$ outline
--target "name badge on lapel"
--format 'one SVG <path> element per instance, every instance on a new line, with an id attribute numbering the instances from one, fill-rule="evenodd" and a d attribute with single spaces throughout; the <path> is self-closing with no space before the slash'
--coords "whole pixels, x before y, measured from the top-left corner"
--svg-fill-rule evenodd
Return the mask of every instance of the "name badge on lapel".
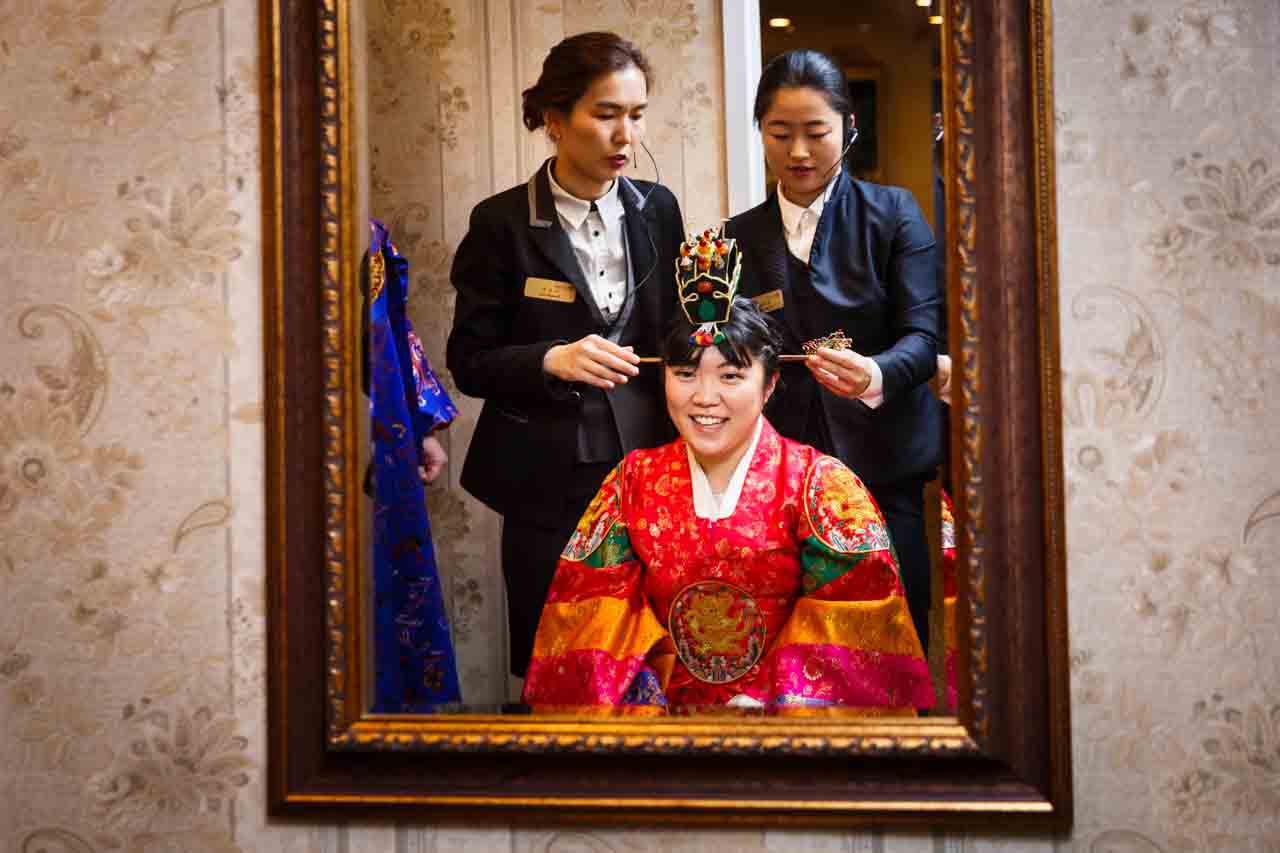
<path id="1" fill-rule="evenodd" d="M 578 297 L 572 283 L 537 277 L 527 277 L 523 295 L 528 298 L 566 303 L 572 303 Z"/>
<path id="2" fill-rule="evenodd" d="M 783 293 L 780 289 L 776 289 L 751 298 L 763 312 L 771 313 L 784 307 L 784 298 Z"/>

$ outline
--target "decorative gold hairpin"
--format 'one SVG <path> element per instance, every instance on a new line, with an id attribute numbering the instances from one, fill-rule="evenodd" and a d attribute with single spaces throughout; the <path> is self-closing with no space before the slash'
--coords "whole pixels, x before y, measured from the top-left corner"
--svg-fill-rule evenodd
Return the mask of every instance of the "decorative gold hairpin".
<path id="1" fill-rule="evenodd" d="M 820 349 L 825 348 L 839 351 L 852 349 L 852 340 L 841 330 L 837 330 L 824 336 L 803 342 L 802 349 L 806 355 L 814 354 Z"/>

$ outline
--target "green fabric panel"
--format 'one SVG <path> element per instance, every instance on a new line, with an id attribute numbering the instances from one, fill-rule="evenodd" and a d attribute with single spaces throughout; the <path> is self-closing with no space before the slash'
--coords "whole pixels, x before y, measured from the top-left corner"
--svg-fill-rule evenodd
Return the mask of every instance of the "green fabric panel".
<path id="1" fill-rule="evenodd" d="M 626 561 L 635 559 L 626 526 L 620 522 L 613 525 L 600 544 L 582 563 L 593 568 L 606 568 L 618 565 Z"/>
<path id="2" fill-rule="evenodd" d="M 800 556 L 802 567 L 802 591 L 807 594 L 837 579 L 850 571 L 868 555 L 864 554 L 847 554 L 834 551 L 815 536 L 809 536 L 801 543 Z"/>

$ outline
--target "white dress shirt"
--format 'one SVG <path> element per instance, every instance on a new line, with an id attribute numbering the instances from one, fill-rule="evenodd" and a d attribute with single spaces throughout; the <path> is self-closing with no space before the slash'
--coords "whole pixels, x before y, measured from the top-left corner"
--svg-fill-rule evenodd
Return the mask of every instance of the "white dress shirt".
<path id="1" fill-rule="evenodd" d="M 547 169 L 552 195 L 561 224 L 569 238 L 573 251 L 598 307 L 611 320 L 618 315 L 626 298 L 627 286 L 627 265 L 623 232 L 625 211 L 619 196 L 618 181 L 614 180 L 606 194 L 592 203 L 571 195 L 556 182 L 550 162 Z"/>
<path id="2" fill-rule="evenodd" d="M 780 184 L 777 192 L 784 232 L 788 247 L 792 255 L 808 266 L 810 259 L 812 245 L 821 215 L 834 189 L 839 170 L 820 195 L 807 207 L 801 207 L 787 198 Z M 871 375 L 870 383 L 858 399 L 871 408 L 878 408 L 883 402 L 883 377 L 879 366 L 873 358 L 867 357 L 866 368 Z"/>
<path id="3" fill-rule="evenodd" d="M 812 245 L 820 217 L 835 187 L 837 175 L 830 180 L 821 194 L 807 207 L 802 207 L 787 198 L 780 184 L 778 188 L 778 196 L 785 236 L 791 253 L 798 259 L 807 264 L 809 263 Z"/>

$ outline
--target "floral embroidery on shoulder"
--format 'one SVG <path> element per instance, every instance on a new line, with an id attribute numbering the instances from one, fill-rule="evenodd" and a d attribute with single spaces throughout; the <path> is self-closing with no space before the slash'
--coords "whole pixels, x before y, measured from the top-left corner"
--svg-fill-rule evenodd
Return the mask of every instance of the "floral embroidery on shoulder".
<path id="1" fill-rule="evenodd" d="M 605 541 L 612 529 L 621 519 L 621 498 L 622 490 L 621 473 L 625 461 L 612 470 L 606 477 L 561 554 L 564 559 L 576 562 L 583 562 L 596 552 Z"/>
<path id="2" fill-rule="evenodd" d="M 820 456 L 813 462 L 806 476 L 804 494 L 806 516 L 814 535 L 824 544 L 835 552 L 851 554 L 887 550 L 890 546 L 888 531 L 882 516 L 866 488 L 851 470 L 837 459 L 829 456 Z"/>

